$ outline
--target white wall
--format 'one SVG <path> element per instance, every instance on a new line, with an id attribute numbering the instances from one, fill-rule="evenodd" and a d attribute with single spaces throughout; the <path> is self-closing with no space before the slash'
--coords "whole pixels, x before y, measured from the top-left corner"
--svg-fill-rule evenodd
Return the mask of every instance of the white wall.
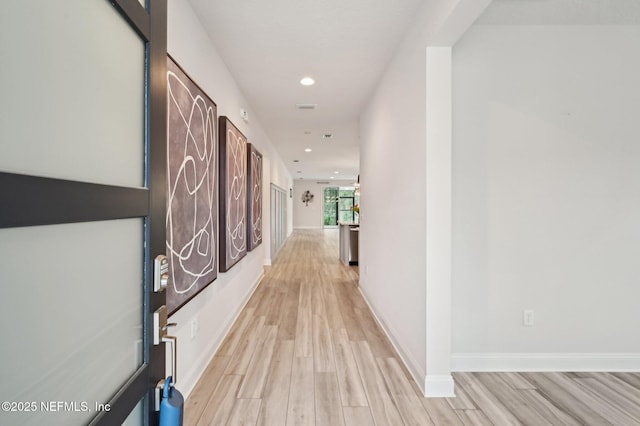
<path id="1" fill-rule="evenodd" d="M 427 271 L 435 265 L 444 246 L 451 243 L 448 235 L 431 245 L 432 258 L 427 251 L 427 240 L 434 234 L 426 227 L 427 201 L 441 198 L 427 188 L 427 106 L 427 46 L 451 46 L 488 4 L 490 0 L 461 0 L 454 2 L 440 0 L 426 2 L 397 51 L 361 116 L 360 122 L 361 140 L 360 166 L 361 178 L 360 250 L 359 257 L 361 290 L 416 381 L 428 396 L 450 396 L 454 389 L 449 367 L 450 347 L 439 345 L 427 349 L 427 334 L 435 336 L 437 341 L 448 341 L 451 332 L 448 322 L 427 321 L 427 286 L 433 287 L 431 293 L 436 300 L 430 300 L 428 304 L 442 308 L 430 318 L 448 318 L 450 283 L 446 275 L 431 270 L 429 275 L 440 281 L 427 283 Z M 451 146 L 445 138 L 432 143 Z M 436 215 L 434 225 L 438 228 L 440 216 Z M 440 130 L 448 124 L 439 123 Z M 434 114 L 440 118 L 449 114 Z M 440 99 L 436 99 L 435 105 L 440 105 Z M 442 146 L 433 146 L 438 152 Z"/>
<path id="2" fill-rule="evenodd" d="M 171 0 L 168 4 L 168 51 L 177 62 L 216 103 L 219 117 L 226 114 L 264 156 L 263 228 L 263 243 L 226 273 L 219 273 L 218 278 L 195 298 L 173 315 L 170 320 L 179 324 L 173 331 L 178 337 L 178 387 L 187 397 L 237 315 L 263 274 L 263 265 L 269 263 L 270 183 L 274 183 L 283 188 L 290 188 L 293 184 L 291 177 L 251 109 L 215 48 L 213 43 L 206 33 L 186 0 Z M 190 322 L 197 319 L 199 330 L 194 339 L 190 339 Z M 241 107 L 249 111 L 250 120 L 247 124 L 239 118 Z M 293 227 L 290 216 L 288 222 L 289 233 Z"/>
<path id="3" fill-rule="evenodd" d="M 293 187 L 293 227 L 297 229 L 321 229 L 323 226 L 323 211 L 324 189 L 328 187 L 353 187 L 355 180 L 331 180 L 329 184 L 319 183 L 314 180 L 307 180 L 295 179 Z M 314 195 L 314 200 L 306 205 L 301 201 L 302 194 L 308 190 Z"/>
<path id="4" fill-rule="evenodd" d="M 425 233 L 425 125 L 425 66 L 424 45 L 420 44 L 392 63 L 376 93 L 361 117 L 361 142 L 360 163 L 361 201 L 359 261 L 361 290 L 398 349 L 414 376 L 424 377 L 426 365 L 426 337 L 425 274 L 424 261 L 426 256 Z"/>
<path id="5" fill-rule="evenodd" d="M 638 269 L 640 254 L 640 67 L 640 27 L 521 27 L 475 26 L 455 45 L 453 58 L 454 116 L 453 182 L 453 329 L 454 369 L 623 369 L 640 365 L 640 323 Z M 522 310 L 535 310 L 535 326 L 522 327 Z"/>
<path id="6" fill-rule="evenodd" d="M 426 245 L 425 241 L 426 183 L 425 163 L 426 125 L 426 47 L 434 27 L 446 15 L 441 2 L 430 2 L 419 14 L 361 116 L 360 123 L 361 140 L 360 163 L 361 200 L 359 261 L 361 290 L 416 380 L 421 384 L 426 372 Z"/>

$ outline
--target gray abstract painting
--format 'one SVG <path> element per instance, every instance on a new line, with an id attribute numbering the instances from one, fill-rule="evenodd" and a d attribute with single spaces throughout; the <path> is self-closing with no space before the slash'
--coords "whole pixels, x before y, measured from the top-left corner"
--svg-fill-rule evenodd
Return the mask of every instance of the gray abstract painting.
<path id="1" fill-rule="evenodd" d="M 216 174 L 217 152 L 216 105 L 184 72 L 172 59 L 168 58 L 167 82 L 168 98 L 168 188 L 166 226 L 167 230 L 167 253 L 170 263 L 171 278 L 167 294 L 167 309 L 172 314 L 217 278 L 217 201 Z"/>
<path id="2" fill-rule="evenodd" d="M 247 155 L 247 218 L 247 249 L 250 251 L 257 247 L 262 241 L 262 155 L 252 144 L 248 144 Z"/>
<path id="3" fill-rule="evenodd" d="M 220 271 L 224 272 L 228 270 L 247 254 L 247 237 L 246 233 L 247 219 L 247 139 L 229 119 L 223 116 L 219 121 L 219 173 L 220 195 L 219 212 L 221 237 L 220 238 Z"/>

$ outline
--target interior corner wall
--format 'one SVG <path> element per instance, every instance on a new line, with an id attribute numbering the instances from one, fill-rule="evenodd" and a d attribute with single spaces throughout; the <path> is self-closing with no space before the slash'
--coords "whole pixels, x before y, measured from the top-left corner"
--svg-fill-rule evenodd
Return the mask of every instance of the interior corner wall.
<path id="1" fill-rule="evenodd" d="M 168 52 L 186 72 L 216 103 L 219 116 L 227 115 L 262 154 L 265 162 L 264 186 L 268 188 L 263 193 L 263 233 L 269 233 L 270 188 L 271 181 L 282 188 L 291 188 L 293 184 L 290 174 L 268 138 L 215 47 L 214 43 L 207 34 L 187 0 L 171 0 L 168 4 Z M 219 273 L 217 279 L 172 316 L 170 320 L 179 324 L 173 331 L 178 338 L 178 381 L 177 386 L 186 397 L 191 391 L 235 319 L 263 275 L 263 266 L 269 258 L 268 234 L 261 244 L 226 273 Z M 242 107 L 248 111 L 251 119 L 248 123 L 241 120 L 239 112 Z M 192 323 L 197 323 L 198 330 L 192 339 L 190 332 Z M 289 233 L 291 228 L 291 213 L 288 217 Z"/>
<path id="2" fill-rule="evenodd" d="M 453 332 L 454 370 L 617 370 L 640 365 L 638 260 L 640 256 L 640 82 L 640 26 L 577 27 L 474 26 L 453 49 Z M 534 310 L 534 326 L 523 327 L 523 310 Z"/>
<path id="3" fill-rule="evenodd" d="M 442 37 L 442 43 L 451 43 L 454 36 L 469 27 L 465 17 L 477 16 L 488 1 L 462 0 L 455 2 L 444 0 L 433 0 L 423 4 L 368 102 L 360 116 L 360 244 L 359 248 L 360 288 L 367 301 L 418 385 L 425 391 L 427 382 L 427 269 L 426 218 L 427 190 L 426 173 L 427 115 L 426 111 L 427 69 L 427 47 Z M 440 389 L 452 389 L 453 382 L 449 373 L 436 373 Z M 450 349 L 439 346 L 432 351 L 449 354 Z M 447 325 L 435 324 L 430 329 L 435 333 Z M 450 330 L 442 330 L 447 336 Z"/>
<path id="4" fill-rule="evenodd" d="M 295 179 L 293 187 L 293 227 L 296 229 L 322 229 L 324 225 L 323 216 L 324 188 L 329 187 L 353 187 L 355 180 L 332 180 L 328 183 L 318 183 L 318 181 L 312 180 Z M 313 201 L 306 204 L 302 201 L 302 194 L 308 190 L 314 195 Z"/>
<path id="5" fill-rule="evenodd" d="M 425 46 L 418 40 L 408 39 L 404 49 L 393 60 L 360 118 L 360 225 L 359 262 L 361 291 L 405 363 L 418 383 L 424 380 L 426 368 L 426 281 L 425 260 L 426 256 L 425 229 L 426 188 L 425 157 L 425 87 L 426 83 Z"/>

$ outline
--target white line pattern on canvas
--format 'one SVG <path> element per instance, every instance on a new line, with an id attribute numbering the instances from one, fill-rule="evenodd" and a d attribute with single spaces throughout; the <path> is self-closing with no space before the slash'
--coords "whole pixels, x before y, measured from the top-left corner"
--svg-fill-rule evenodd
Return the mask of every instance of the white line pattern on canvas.
<path id="1" fill-rule="evenodd" d="M 174 72 L 168 72 L 168 94 L 173 106 L 179 109 L 180 116 L 187 129 L 184 141 L 171 141 L 171 143 L 182 143 L 184 155 L 178 173 L 169 177 L 169 195 L 166 220 L 167 224 L 167 241 L 168 255 L 173 259 L 171 272 L 174 291 L 178 294 L 188 293 L 196 284 L 208 284 L 198 281 L 216 269 L 216 247 L 213 212 L 215 211 L 215 168 L 216 160 L 215 137 L 215 113 L 212 107 L 207 107 L 207 102 L 199 95 L 194 96 Z M 173 220 L 173 215 L 177 206 L 174 198 L 178 189 L 186 190 L 193 202 L 194 220 L 189 229 L 190 237 L 177 246 Z M 173 93 L 177 89 L 190 92 L 192 104 L 186 108 L 178 102 Z M 199 267 L 194 270 L 188 262 L 196 255 L 206 258 L 206 263 L 198 262 Z M 176 276 L 178 266 L 189 280 L 178 287 Z M 205 212 L 199 211 L 199 203 L 205 199 Z M 203 212 L 207 220 L 199 222 L 195 220 Z M 198 125 L 204 127 L 197 132 L 191 125 Z M 202 135 L 202 140 L 197 140 L 196 134 Z M 187 153 L 195 150 L 196 157 Z"/>
<path id="2" fill-rule="evenodd" d="M 246 202 L 242 200 L 246 187 L 246 152 L 247 146 L 246 141 L 242 135 L 236 132 L 232 126 L 228 126 L 227 137 L 228 142 L 227 149 L 227 172 L 231 171 L 232 180 L 227 182 L 228 196 L 226 205 L 227 242 L 229 244 L 228 253 L 232 260 L 238 259 L 243 253 L 246 247 L 246 237 L 245 233 L 246 223 Z"/>
<path id="3" fill-rule="evenodd" d="M 251 153 L 252 159 L 251 163 L 252 169 L 251 173 L 252 179 L 252 201 L 251 199 L 252 207 L 252 226 L 251 224 L 253 248 L 260 243 L 262 238 L 262 205 L 261 201 L 262 197 L 262 156 L 253 151 Z"/>

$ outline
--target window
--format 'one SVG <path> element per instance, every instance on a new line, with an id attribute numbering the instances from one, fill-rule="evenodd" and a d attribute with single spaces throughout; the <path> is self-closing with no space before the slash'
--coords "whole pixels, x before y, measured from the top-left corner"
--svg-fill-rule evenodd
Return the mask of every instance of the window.
<path id="1" fill-rule="evenodd" d="M 358 223 L 358 214 L 353 209 L 355 205 L 359 203 L 359 196 L 355 194 L 355 188 L 347 188 L 329 187 L 324 189 L 324 227 L 337 226 L 339 222 L 344 223 Z"/>
<path id="2" fill-rule="evenodd" d="M 337 226 L 338 220 L 338 210 L 337 206 L 338 200 L 338 188 L 324 188 L 324 226 Z"/>

